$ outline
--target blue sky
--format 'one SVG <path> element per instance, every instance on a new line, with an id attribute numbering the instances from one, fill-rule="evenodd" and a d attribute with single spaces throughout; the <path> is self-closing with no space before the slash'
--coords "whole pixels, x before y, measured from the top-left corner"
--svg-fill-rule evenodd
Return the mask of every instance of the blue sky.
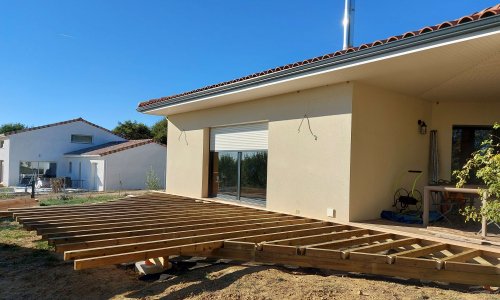
<path id="1" fill-rule="evenodd" d="M 135 111 L 137 104 L 141 101 L 182 92 L 242 76 L 273 67 L 335 51 L 342 48 L 342 19 L 344 0 L 150 0 L 146 1 L 116 0 L 62 0 L 56 1 L 0 0 L 0 123 L 19 122 L 34 126 L 80 117 L 111 129 L 115 127 L 118 121 L 135 120 L 151 125 L 160 118 L 141 114 Z M 500 0 L 452 0 L 388 1 L 357 0 L 354 42 L 358 45 L 463 16 L 497 4 Z"/>

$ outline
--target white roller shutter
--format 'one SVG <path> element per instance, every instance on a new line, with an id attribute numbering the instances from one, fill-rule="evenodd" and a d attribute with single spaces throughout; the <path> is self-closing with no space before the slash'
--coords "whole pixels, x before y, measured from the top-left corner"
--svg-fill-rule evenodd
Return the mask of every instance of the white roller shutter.
<path id="1" fill-rule="evenodd" d="M 211 128 L 210 137 L 210 151 L 243 151 L 264 150 L 268 150 L 268 123 L 255 123 L 253 124 L 249 124 L 223 127 Z"/>

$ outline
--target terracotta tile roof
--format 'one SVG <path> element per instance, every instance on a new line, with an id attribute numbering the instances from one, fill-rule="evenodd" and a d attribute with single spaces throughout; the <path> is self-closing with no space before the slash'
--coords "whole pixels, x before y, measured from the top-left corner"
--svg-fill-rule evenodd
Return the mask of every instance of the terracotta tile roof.
<path id="1" fill-rule="evenodd" d="M 461 25 L 467 23 L 472 22 L 500 14 L 500 4 L 487 8 L 475 13 L 451 21 L 447 21 L 433 26 L 429 26 L 422 28 L 419 30 L 407 32 L 401 35 L 389 37 L 389 38 L 362 45 L 316 57 L 302 61 L 293 63 L 256 73 L 247 76 L 224 82 L 204 87 L 198 89 L 183 93 L 150 100 L 139 103 L 138 107 L 143 108 L 155 104 L 157 104 L 173 102 L 177 98 L 220 87 L 229 85 L 269 74 L 274 73 L 317 62 L 359 51 L 405 39 L 415 37 L 423 34 Z"/>
<path id="2" fill-rule="evenodd" d="M 139 147 L 151 143 L 156 143 L 151 139 L 142 139 L 140 140 L 133 140 L 122 142 L 111 142 L 87 148 L 82 149 L 75 151 L 64 154 L 66 155 L 94 155 L 103 156 L 126 150 L 133 148 Z"/>
<path id="3" fill-rule="evenodd" d="M 82 118 L 75 118 L 77 119 L 73 119 L 65 121 L 35 127 L 27 128 L 22 130 L 7 132 L 3 134 L 0 134 L 0 136 L 8 136 L 21 133 L 26 132 L 42 129 L 56 126 L 63 125 L 76 122 L 83 122 L 87 124 L 110 133 L 117 136 L 120 136 L 105 128 L 90 122 Z"/>

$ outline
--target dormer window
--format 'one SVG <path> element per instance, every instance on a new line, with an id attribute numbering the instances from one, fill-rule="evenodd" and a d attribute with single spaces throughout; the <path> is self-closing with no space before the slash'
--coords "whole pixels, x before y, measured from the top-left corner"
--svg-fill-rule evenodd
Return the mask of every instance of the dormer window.
<path id="1" fill-rule="evenodd" d="M 74 143 L 88 144 L 92 144 L 93 140 L 93 137 L 90 135 L 82 135 L 72 134 L 71 137 L 71 142 Z"/>

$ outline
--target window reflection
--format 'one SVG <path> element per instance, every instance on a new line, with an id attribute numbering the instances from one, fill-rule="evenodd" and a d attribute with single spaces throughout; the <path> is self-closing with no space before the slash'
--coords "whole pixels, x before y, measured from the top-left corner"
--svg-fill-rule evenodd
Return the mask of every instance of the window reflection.
<path id="1" fill-rule="evenodd" d="M 267 151 L 226 151 L 222 152 L 211 152 L 210 195 L 214 197 L 245 201 L 259 201 L 264 202 L 266 198 L 267 178 Z"/>

